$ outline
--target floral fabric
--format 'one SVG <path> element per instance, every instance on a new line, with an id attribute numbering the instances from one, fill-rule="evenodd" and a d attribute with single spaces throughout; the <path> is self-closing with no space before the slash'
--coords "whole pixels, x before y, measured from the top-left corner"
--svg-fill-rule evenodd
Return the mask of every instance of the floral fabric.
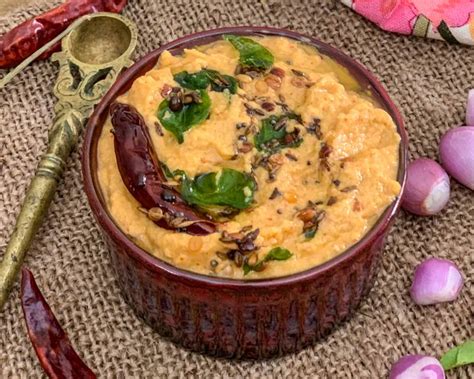
<path id="1" fill-rule="evenodd" d="M 445 40 L 450 43 L 460 43 L 474 45 L 474 0 L 340 0 L 358 13 L 375 23 L 384 30 L 408 35 L 414 35 Z"/>

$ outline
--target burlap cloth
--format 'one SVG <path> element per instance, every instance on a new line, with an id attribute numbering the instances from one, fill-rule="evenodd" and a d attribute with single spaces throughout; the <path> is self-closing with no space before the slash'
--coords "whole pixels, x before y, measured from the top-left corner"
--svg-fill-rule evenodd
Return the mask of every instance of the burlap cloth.
<path id="1" fill-rule="evenodd" d="M 134 315 L 121 297 L 112 272 L 105 246 L 91 214 L 83 191 L 80 170 L 80 154 L 76 151 L 69 161 L 65 176 L 46 219 L 25 261 L 35 274 L 40 286 L 80 354 L 99 375 L 105 377 L 250 377 L 385 378 L 392 363 L 404 353 L 425 353 L 438 356 L 452 346 L 474 336 L 474 285 L 474 193 L 454 182 L 452 199 L 447 209 L 435 218 L 421 218 L 402 213 L 390 235 L 376 285 L 356 315 L 325 340 L 297 354 L 271 361 L 257 362 L 238 362 L 215 359 L 186 351 L 163 339 Z M 437 157 L 437 144 L 442 131 L 463 122 L 467 89 L 474 86 L 474 49 L 464 46 L 450 46 L 443 42 L 398 36 L 381 31 L 339 3 L 331 1 L 175 1 L 131 0 L 124 14 L 138 23 L 140 34 L 137 57 L 165 42 L 189 33 L 225 25 L 264 25 L 284 27 L 314 36 L 345 51 L 371 69 L 384 83 L 403 113 L 411 140 L 411 155 Z M 4 250 L 23 196 L 45 144 L 55 101 L 51 91 L 57 72 L 55 66 L 49 62 L 34 63 L 0 94 L 0 252 Z M 431 255 L 453 259 L 465 273 L 466 285 L 459 299 L 451 304 L 421 308 L 413 305 L 408 293 L 413 267 L 421 260 Z M 35 378 L 43 375 L 26 333 L 19 302 L 17 284 L 6 308 L 0 315 L 0 377 Z M 41 3 L 0 18 L 0 33 L 52 4 Z M 449 373 L 449 378 L 474 378 L 474 366 Z"/>

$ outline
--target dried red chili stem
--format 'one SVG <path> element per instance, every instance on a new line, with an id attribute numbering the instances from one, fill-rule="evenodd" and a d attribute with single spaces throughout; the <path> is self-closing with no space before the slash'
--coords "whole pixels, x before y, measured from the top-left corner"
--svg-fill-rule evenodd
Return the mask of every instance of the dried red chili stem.
<path id="1" fill-rule="evenodd" d="M 128 0 L 70 0 L 65 3 L 44 13 L 22 23 L 0 37 L 0 69 L 12 68 L 16 66 L 32 54 L 67 28 L 73 21 L 86 14 L 104 11 L 118 13 L 123 9 Z M 46 59 L 54 52 L 59 50 L 60 42 L 39 57 L 38 59 Z"/>
<path id="2" fill-rule="evenodd" d="M 72 378 L 91 379 L 97 377 L 90 368 L 82 361 L 73 348 L 66 334 L 55 317 L 37 285 L 32 273 L 26 268 L 22 267 L 21 292 L 21 302 L 29 337 L 34 348 L 41 365 L 48 376 L 55 379 Z"/>
<path id="3" fill-rule="evenodd" d="M 163 211 L 164 217 L 158 220 L 152 220 L 159 226 L 168 229 L 178 229 L 190 234 L 205 235 L 215 232 L 216 228 L 214 223 L 204 219 L 182 199 L 180 193 L 173 188 L 164 184 L 167 180 L 161 168 L 153 147 L 145 121 L 135 108 L 129 105 L 119 103 L 115 103 L 110 106 L 111 119 L 113 127 L 115 152 L 118 166 L 122 179 L 129 191 L 145 209 L 159 208 Z M 196 221 L 192 224 L 181 227 L 175 221 L 182 219 L 184 225 L 189 221 Z"/>

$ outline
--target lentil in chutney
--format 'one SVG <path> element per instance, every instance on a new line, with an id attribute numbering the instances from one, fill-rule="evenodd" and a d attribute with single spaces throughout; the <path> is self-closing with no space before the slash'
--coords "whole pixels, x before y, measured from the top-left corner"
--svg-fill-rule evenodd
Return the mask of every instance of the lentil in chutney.
<path id="1" fill-rule="evenodd" d="M 122 231 L 139 246 L 153 255 L 180 268 L 203 274 L 232 278 L 256 279 L 289 275 L 321 264 L 343 252 L 362 238 L 400 193 L 397 177 L 400 138 L 392 118 L 361 90 L 346 69 L 305 44 L 282 37 L 252 37 L 224 36 L 221 40 L 185 51 L 179 56 L 164 51 L 155 67 L 135 81 L 127 93 L 118 98 L 104 127 L 98 146 L 98 179 L 108 211 Z"/>

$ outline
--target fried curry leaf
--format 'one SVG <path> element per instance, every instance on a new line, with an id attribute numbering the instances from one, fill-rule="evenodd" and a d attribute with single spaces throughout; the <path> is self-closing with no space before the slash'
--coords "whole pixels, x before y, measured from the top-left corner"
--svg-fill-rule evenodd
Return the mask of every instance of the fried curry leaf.
<path id="1" fill-rule="evenodd" d="M 255 41 L 249 38 L 239 36 L 231 35 L 224 35 L 223 38 L 228 41 L 239 51 L 240 57 L 239 61 L 242 66 L 255 68 L 259 70 L 267 70 L 272 66 L 274 62 L 274 58 L 271 52 L 263 46 Z"/>
<path id="2" fill-rule="evenodd" d="M 279 247 L 277 247 L 270 250 L 270 251 L 265 258 L 265 261 L 277 260 L 280 261 L 289 259 L 293 254 L 287 249 Z"/>
<path id="3" fill-rule="evenodd" d="M 217 70 L 204 69 L 200 71 L 191 74 L 186 71 L 180 72 L 174 75 L 174 80 L 184 88 L 195 90 L 202 89 L 206 89 L 210 85 L 212 91 L 218 92 L 222 92 L 227 89 L 231 94 L 235 94 L 237 91 L 237 82 L 235 78 L 229 75 L 220 74 Z"/>
<path id="4" fill-rule="evenodd" d="M 300 117 L 293 113 L 283 115 L 274 115 L 262 120 L 261 128 L 254 138 L 254 144 L 258 151 L 266 150 L 264 151 L 274 152 L 286 147 L 297 147 L 301 144 L 303 140 L 299 135 L 299 129 L 295 128 L 293 132 L 288 133 L 285 126 L 288 120 L 296 120 Z"/>
<path id="5" fill-rule="evenodd" d="M 266 262 L 271 261 L 280 261 L 287 260 L 294 255 L 287 249 L 279 247 L 275 247 L 268 252 L 265 258 L 253 265 L 249 265 L 246 261 L 243 266 L 244 275 L 248 274 L 252 271 L 262 271 L 263 268 Z"/>
<path id="6" fill-rule="evenodd" d="M 179 178 L 180 178 L 185 175 L 185 172 L 183 170 L 179 169 L 172 171 L 171 170 L 168 165 L 167 166 L 164 162 L 160 162 L 160 166 L 163 172 L 167 179 L 171 179 L 173 180 Z"/>
<path id="7" fill-rule="evenodd" d="M 185 201 L 191 204 L 204 208 L 208 208 L 214 206 L 226 206 L 241 210 L 249 207 L 253 201 L 256 184 L 252 176 L 242 172 L 228 168 L 221 169 L 221 171 L 201 174 L 192 179 L 184 175 L 181 187 L 181 194 Z"/>
<path id="8" fill-rule="evenodd" d="M 170 179 L 174 179 L 174 175 L 172 171 L 171 170 L 168 165 L 163 162 L 160 162 L 160 166 L 163 172 L 166 177 L 166 178 Z"/>
<path id="9" fill-rule="evenodd" d="M 174 134 L 180 144 L 184 142 L 184 132 L 188 130 L 195 125 L 199 124 L 208 118 L 210 112 L 211 102 L 209 96 L 205 90 L 199 90 L 201 101 L 200 103 L 185 104 L 181 110 L 174 112 L 169 107 L 169 101 L 166 99 L 160 103 L 157 113 L 158 119 L 164 128 Z"/>
<path id="10" fill-rule="evenodd" d="M 195 73 L 189 73 L 185 71 L 180 72 L 174 75 L 174 80 L 184 88 L 195 90 L 201 89 L 205 89 L 209 86 L 210 82 L 209 77 L 205 69 Z"/>
<path id="11" fill-rule="evenodd" d="M 211 80 L 211 89 L 216 92 L 222 92 L 227 89 L 231 94 L 235 94 L 237 91 L 237 80 L 233 77 L 229 75 L 222 75 L 216 72 L 218 74 L 214 76 L 214 74 L 210 74 Z"/>

